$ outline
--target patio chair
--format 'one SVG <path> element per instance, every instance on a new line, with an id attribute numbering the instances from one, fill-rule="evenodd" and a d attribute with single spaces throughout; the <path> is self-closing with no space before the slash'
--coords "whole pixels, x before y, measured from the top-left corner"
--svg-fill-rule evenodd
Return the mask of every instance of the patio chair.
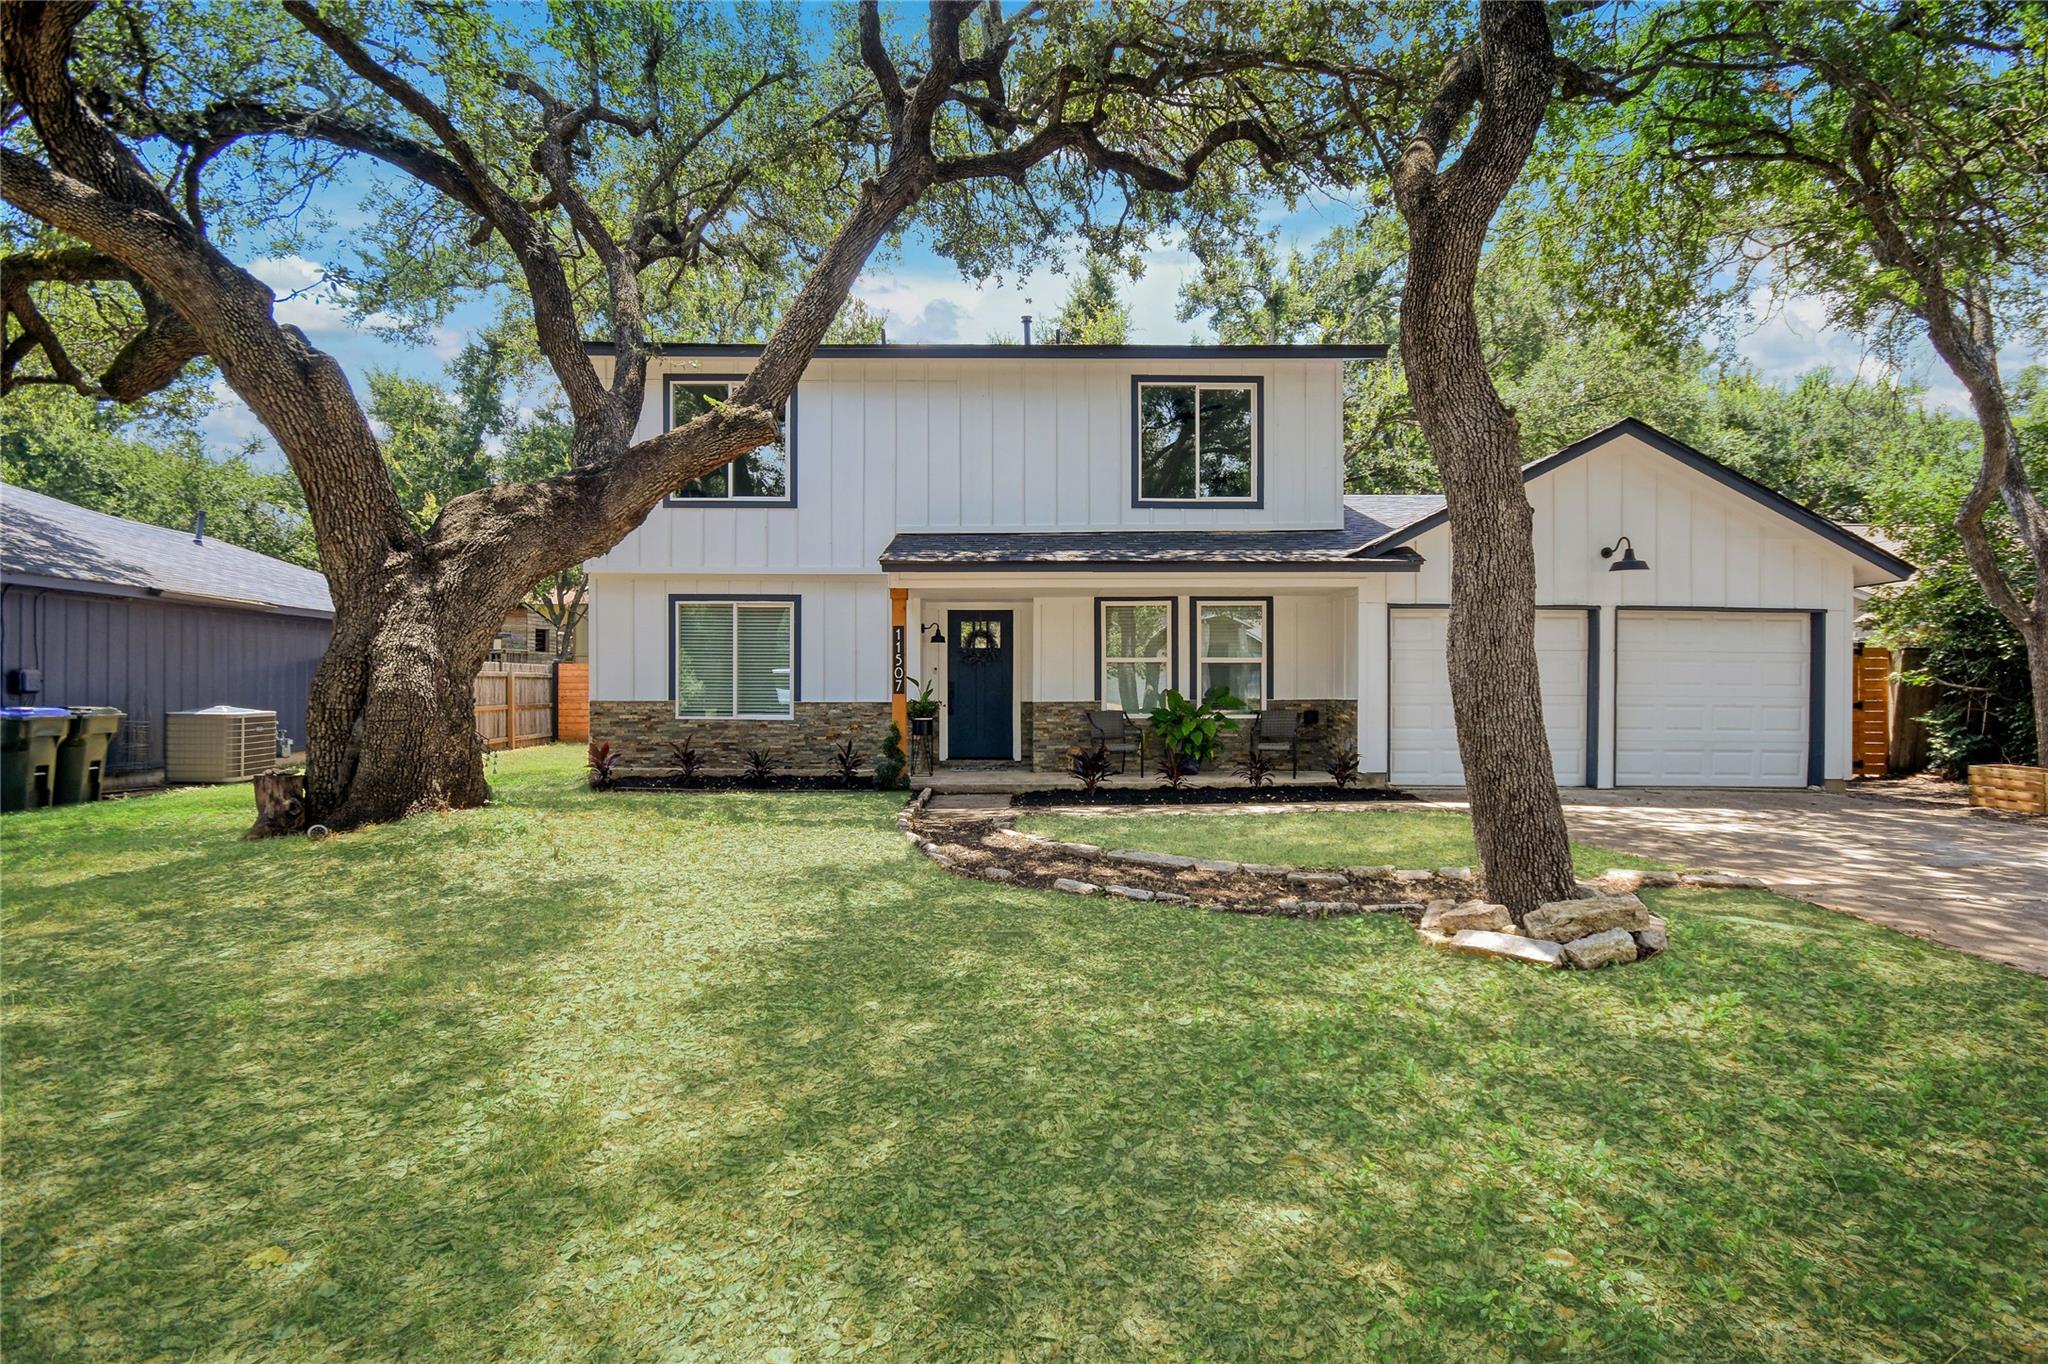
<path id="1" fill-rule="evenodd" d="M 1099 745 L 1119 759 L 1119 774 L 1123 774 L 1132 753 L 1138 757 L 1140 777 L 1145 775 L 1144 733 L 1123 711 L 1097 709 L 1086 711 L 1090 742 Z"/>
<path id="2" fill-rule="evenodd" d="M 1254 754 L 1288 752 L 1293 776 L 1299 776 L 1299 762 L 1301 719 L 1301 712 L 1266 709 L 1259 712 L 1253 726 L 1252 747 Z"/>

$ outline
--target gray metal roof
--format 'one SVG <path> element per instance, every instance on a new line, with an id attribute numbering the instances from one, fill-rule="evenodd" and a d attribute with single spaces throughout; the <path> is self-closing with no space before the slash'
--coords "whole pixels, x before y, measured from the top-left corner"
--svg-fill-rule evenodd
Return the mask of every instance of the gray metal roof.
<path id="1" fill-rule="evenodd" d="M 207 600 L 258 608 L 332 615 L 331 601 L 324 576 L 317 572 L 210 538 L 196 544 L 190 530 L 173 530 L 93 511 L 38 492 L 0 484 L 0 578 L 15 584 L 73 585 L 83 590 Z"/>
<path id="2" fill-rule="evenodd" d="M 1344 528 L 1335 530 L 1252 531 L 1234 530 L 1134 530 L 1099 532 L 983 532 L 913 533 L 896 535 L 879 558 L 884 569 L 1121 569 L 1255 566 L 1265 568 L 1348 570 L 1407 570 L 1420 562 L 1410 551 L 1353 559 L 1353 552 L 1441 506 L 1441 497 L 1346 497 Z"/>

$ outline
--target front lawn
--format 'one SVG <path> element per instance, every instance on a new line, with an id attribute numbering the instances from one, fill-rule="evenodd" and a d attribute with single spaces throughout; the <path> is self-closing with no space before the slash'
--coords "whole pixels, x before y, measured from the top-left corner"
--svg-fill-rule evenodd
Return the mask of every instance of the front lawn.
<path id="1" fill-rule="evenodd" d="M 2048 1340 L 2048 982 L 1768 894 L 1665 892 L 1674 951 L 1631 969 L 1564 975 L 1437 953 L 1391 915 L 1309 923 L 1080 899 L 953 878 L 904 844 L 886 796 L 591 796 L 571 750 L 506 757 L 497 806 L 326 840 L 243 844 L 245 787 L 0 820 L 5 867 L 0 1348 L 9 1359 L 1312 1359 L 1967 1360 L 2040 1356 Z M 1358 847 L 1344 861 L 1409 861 Z"/>
<path id="2" fill-rule="evenodd" d="M 1478 861 L 1469 818 L 1461 812 L 1391 803 L 1360 808 L 1278 812 L 1256 809 L 1230 813 L 1198 812 L 1107 814 L 1029 813 L 1017 827 L 1063 840 L 1087 842 L 1107 848 L 1133 848 L 1264 864 L 1315 866 L 1393 865 L 1404 868 L 1476 867 Z M 1595 877 L 1608 868 L 1667 869 L 1670 864 L 1585 844 L 1574 844 L 1574 863 L 1581 877 Z"/>

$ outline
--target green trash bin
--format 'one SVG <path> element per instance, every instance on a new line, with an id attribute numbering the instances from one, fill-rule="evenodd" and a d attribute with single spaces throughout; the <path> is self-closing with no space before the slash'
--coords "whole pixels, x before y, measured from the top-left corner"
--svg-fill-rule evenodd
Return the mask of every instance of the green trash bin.
<path id="1" fill-rule="evenodd" d="M 74 722 L 69 736 L 60 745 L 57 751 L 53 794 L 55 804 L 86 803 L 99 800 L 106 757 L 113 736 L 118 732 L 125 717 L 122 711 L 109 707 L 72 707 L 69 713 Z"/>
<path id="2" fill-rule="evenodd" d="M 0 811 L 15 811 L 49 805 L 54 794 L 57 748 L 73 726 L 69 711 L 51 707 L 0 707 Z"/>

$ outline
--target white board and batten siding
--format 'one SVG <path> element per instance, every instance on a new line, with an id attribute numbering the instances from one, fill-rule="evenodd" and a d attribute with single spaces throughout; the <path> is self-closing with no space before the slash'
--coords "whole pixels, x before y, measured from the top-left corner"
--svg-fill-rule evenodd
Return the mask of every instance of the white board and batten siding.
<path id="1" fill-rule="evenodd" d="M 801 597 L 799 696 L 807 701 L 880 700 L 888 696 L 889 605 L 886 578 L 830 576 L 610 574 L 592 596 L 591 637 L 605 642 L 593 651 L 591 686 L 602 700 L 659 700 L 669 695 L 668 619 L 672 594 L 796 595 Z M 907 667 L 911 677 L 933 677 L 935 693 L 943 695 L 945 647 L 930 645 L 918 624 L 944 621 L 949 610 L 1001 609 L 1015 612 L 1018 650 L 1018 700 L 1083 701 L 1097 698 L 1095 597 L 1145 595 L 1112 581 L 1089 593 L 1043 592 L 1023 597 L 958 590 L 914 594 L 909 604 L 913 636 Z M 1289 699 L 1344 699 L 1354 694 L 1356 674 L 1353 598 L 1346 593 L 1273 593 L 1273 696 Z M 1193 647 L 1187 614 L 1188 590 L 1184 584 L 1160 593 L 1180 592 L 1178 676 L 1189 686 Z M 1220 590 L 1203 596 L 1230 597 Z"/>
<path id="2" fill-rule="evenodd" d="M 889 696 L 891 644 L 888 596 L 885 579 L 839 576 L 609 574 L 593 580 L 589 621 L 591 643 L 591 697 L 607 701 L 658 701 L 671 696 L 673 662 L 669 655 L 672 595 L 795 596 L 801 599 L 798 624 L 798 696 L 803 702 L 881 700 Z"/>
<path id="3" fill-rule="evenodd" d="M 1696 676 L 1683 693 L 1710 706 L 1704 722 L 1718 737 L 1691 745 L 1701 763 L 1730 772 L 1747 764 L 1761 774 L 1781 774 L 1793 738 L 1784 728 L 1783 678 L 1760 694 L 1742 679 L 1766 666 L 1732 643 L 1753 635 L 1776 641 L 1768 671 L 1778 678 L 1795 635 L 1801 650 L 1797 688 L 1804 701 L 1812 612 L 1825 611 L 1822 772 L 1829 778 L 1846 778 L 1850 768 L 1851 681 L 1848 667 L 1858 565 L 1851 553 L 1746 496 L 1624 434 L 1528 482 L 1534 520 L 1538 605 L 1596 612 L 1598 636 L 1598 784 L 1680 784 L 1690 763 L 1676 748 L 1660 764 L 1648 764 L 1639 754 L 1650 724 L 1672 723 L 1679 700 L 1656 703 L 1662 718 L 1650 719 L 1643 707 L 1651 671 L 1669 683 L 1687 669 L 1672 659 L 1651 661 L 1653 651 L 1693 630 L 1706 646 L 1677 646 Z M 1376 575 L 1361 591 L 1362 715 L 1392 700 L 1374 678 L 1393 678 L 1392 661 L 1374 641 L 1390 639 L 1390 605 L 1441 605 L 1449 601 L 1452 554 L 1448 527 L 1436 527 L 1411 542 L 1426 561 L 1416 574 Z M 1613 573 L 1598 552 L 1625 534 L 1650 569 Z M 1389 734 L 1362 724 L 1361 765 L 1390 763 Z M 1630 697 L 1629 763 L 1621 765 L 1618 699 Z M 1806 710 L 1799 710 L 1797 785 L 1806 783 Z M 1691 609 L 1684 622 L 1656 626 L 1645 608 Z M 1784 777 L 1760 774 L 1753 782 L 1729 775 L 1722 784 L 1766 784 Z M 1625 663 L 1617 654 L 1617 640 L 1636 640 Z"/>
<path id="4" fill-rule="evenodd" d="M 1123 598 L 1178 595 L 1176 676 L 1181 690 L 1192 693 L 1195 650 L 1187 598 L 1197 595 L 1210 600 L 1227 600 L 1237 596 L 1270 596 L 1273 658 L 1269 691 L 1275 699 L 1346 699 L 1354 693 L 1353 597 L 1340 593 L 1233 593 L 1226 590 L 1190 589 L 1185 583 L 1162 589 L 1128 588 L 1112 579 L 1101 583 L 1094 595 L 1042 595 L 1023 605 L 1034 612 L 1035 633 L 1029 661 L 1032 700 L 1081 701 L 1097 699 L 1095 596 Z"/>
<path id="5" fill-rule="evenodd" d="M 1075 531 L 1143 528 L 1315 529 L 1342 525 L 1342 366 L 1335 361 L 846 360 L 815 361 L 798 389 L 795 407 L 795 507 L 658 507 L 611 552 L 587 565 L 594 572 L 873 574 L 882 549 L 898 531 Z M 1264 506 L 1134 507 L 1131 492 L 1132 377 L 1154 374 L 1257 377 L 1262 381 Z M 749 361 L 710 359 L 686 367 L 663 360 L 664 373 L 729 375 L 743 372 Z M 661 385 L 652 373 L 637 437 L 661 429 Z"/>

